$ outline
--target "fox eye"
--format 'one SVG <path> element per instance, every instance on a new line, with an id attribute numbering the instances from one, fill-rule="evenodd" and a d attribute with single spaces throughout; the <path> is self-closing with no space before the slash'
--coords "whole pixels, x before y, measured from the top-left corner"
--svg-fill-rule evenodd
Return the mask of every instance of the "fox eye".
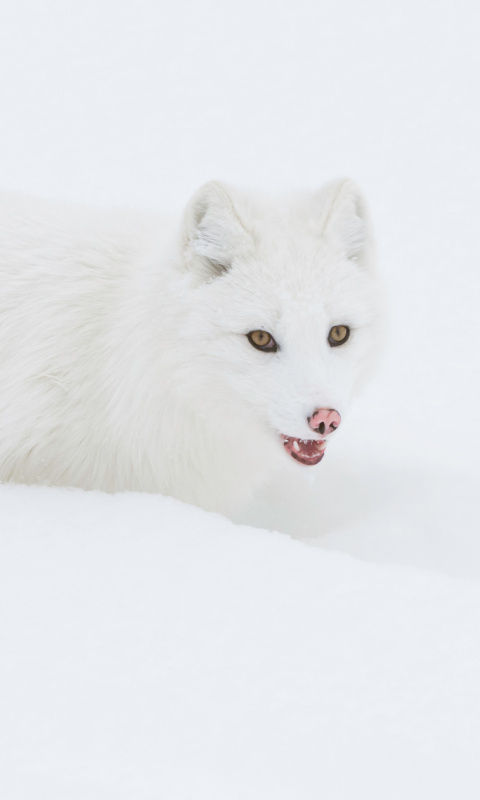
<path id="1" fill-rule="evenodd" d="M 339 346 L 343 344 L 348 340 L 350 333 L 350 327 L 343 325 L 338 325 L 331 328 L 328 337 L 328 341 L 331 347 L 335 347 Z"/>
<path id="2" fill-rule="evenodd" d="M 255 330 L 247 333 L 247 338 L 252 346 L 259 350 L 267 352 L 277 352 L 278 346 L 271 334 L 263 330 Z"/>

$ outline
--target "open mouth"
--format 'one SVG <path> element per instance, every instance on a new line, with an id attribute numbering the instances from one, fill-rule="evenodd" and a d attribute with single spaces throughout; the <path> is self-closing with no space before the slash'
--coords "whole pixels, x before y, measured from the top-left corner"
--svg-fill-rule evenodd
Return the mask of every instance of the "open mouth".
<path id="1" fill-rule="evenodd" d="M 297 461 L 308 466 L 313 466 L 317 464 L 322 460 L 327 443 L 326 440 L 308 440 L 282 435 L 284 447 L 288 454 Z"/>

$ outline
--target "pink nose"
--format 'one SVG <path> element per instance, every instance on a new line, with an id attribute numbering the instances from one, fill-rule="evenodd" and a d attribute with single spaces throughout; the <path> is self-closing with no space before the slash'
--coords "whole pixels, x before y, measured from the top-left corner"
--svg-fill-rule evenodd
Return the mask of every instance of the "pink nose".
<path id="1" fill-rule="evenodd" d="M 337 429 L 341 422 L 341 415 L 335 410 L 322 408 L 315 411 L 312 416 L 308 418 L 309 425 L 312 430 L 322 435 L 327 435 L 334 432 Z"/>

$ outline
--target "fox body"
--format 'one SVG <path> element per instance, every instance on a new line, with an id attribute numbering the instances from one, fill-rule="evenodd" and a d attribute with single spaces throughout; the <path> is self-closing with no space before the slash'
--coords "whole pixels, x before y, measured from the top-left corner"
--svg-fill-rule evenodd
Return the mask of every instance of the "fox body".
<path id="1" fill-rule="evenodd" d="M 228 512 L 273 471 L 289 462 L 298 469 L 317 464 L 354 395 L 371 371 L 379 341 L 382 316 L 380 284 L 374 264 L 371 227 L 364 200 L 353 182 L 346 180 L 325 185 L 321 190 L 272 201 L 213 182 L 198 190 L 180 220 L 120 212 L 99 212 L 14 196 L 2 196 L 0 208 L 0 480 L 73 486 L 110 491 L 135 490 L 168 494 L 210 509 Z"/>

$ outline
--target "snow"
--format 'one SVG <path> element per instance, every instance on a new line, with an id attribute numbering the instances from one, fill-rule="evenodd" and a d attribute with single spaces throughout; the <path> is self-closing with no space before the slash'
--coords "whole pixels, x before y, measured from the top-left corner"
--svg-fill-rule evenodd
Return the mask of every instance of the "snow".
<path id="1" fill-rule="evenodd" d="M 480 790 L 477 756 L 480 727 L 480 586 L 394 566 L 370 566 L 345 555 L 309 548 L 285 535 L 239 526 L 168 498 L 140 495 L 109 496 L 72 490 L 3 486 L 0 494 L 6 523 L 2 538 L 1 597 L 7 636 L 2 635 L 2 745 L 4 797 L 134 798 L 281 798 L 354 797 L 453 797 L 461 779 L 472 799 Z"/>
<path id="2" fill-rule="evenodd" d="M 480 377 L 477 328 L 480 281 L 477 236 L 480 181 L 478 83 L 479 12 L 472 0 L 392 4 L 261 0 L 180 2 L 169 8 L 147 0 L 84 0 L 80 8 L 56 1 L 4 0 L 0 30 L 2 187 L 93 204 L 179 209 L 200 183 L 213 177 L 274 192 L 317 185 L 345 173 L 358 180 L 371 203 L 391 312 L 389 340 L 380 372 L 356 404 L 314 475 L 280 476 L 231 521 L 156 495 L 117 495 L 17 486 L 0 486 L 0 793 L 3 800 L 133 800 L 266 800 L 368 800 L 478 798 L 480 794 L 480 607 L 479 444 Z"/>

